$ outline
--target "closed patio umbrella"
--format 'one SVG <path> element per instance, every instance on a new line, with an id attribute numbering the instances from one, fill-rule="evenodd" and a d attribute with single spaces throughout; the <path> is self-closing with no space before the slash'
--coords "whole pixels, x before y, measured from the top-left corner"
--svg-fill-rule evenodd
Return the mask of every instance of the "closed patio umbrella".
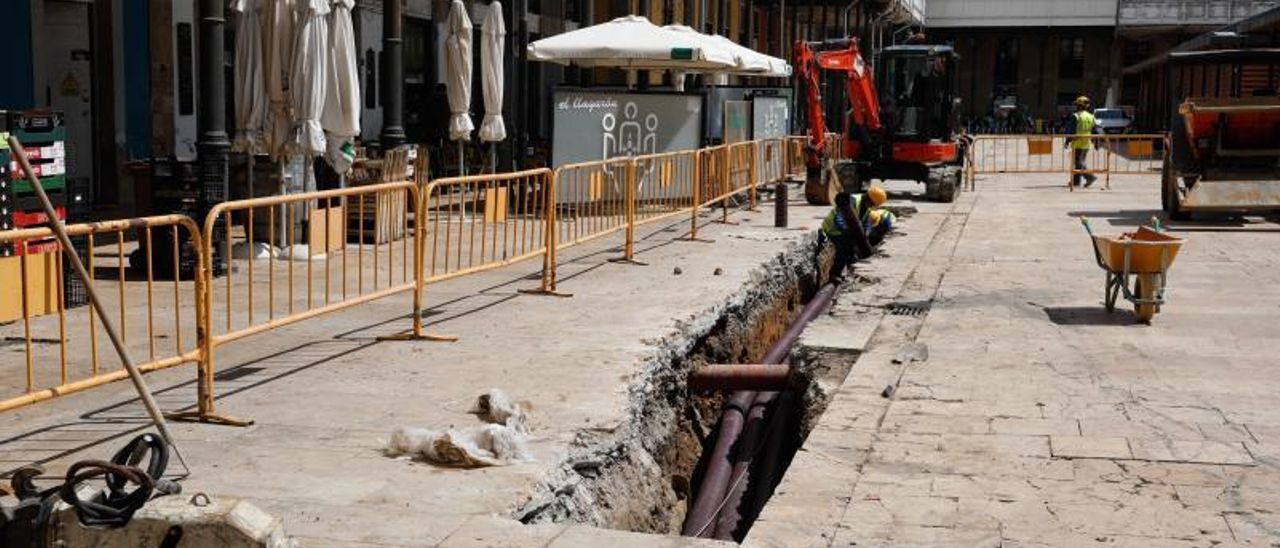
<path id="1" fill-rule="evenodd" d="M 354 34 L 351 15 L 355 0 L 333 0 L 329 23 L 331 47 L 329 56 L 331 68 L 326 73 L 328 77 L 327 89 L 321 121 L 326 137 L 326 158 L 337 173 L 344 174 L 350 167 L 354 159 L 354 137 L 360 133 L 360 94 Z"/>
<path id="2" fill-rule="evenodd" d="M 260 0 L 262 4 L 262 42 L 265 48 L 263 60 L 263 72 L 268 104 L 263 133 L 263 150 L 278 160 L 284 154 L 293 132 L 292 98 L 288 84 L 292 67 L 297 12 L 296 7 L 297 0 Z"/>
<path id="3" fill-rule="evenodd" d="M 262 151 L 262 134 L 268 107 L 263 68 L 263 41 L 260 13 L 262 0 L 235 0 L 230 8 L 240 14 L 236 33 L 234 87 L 234 109 L 237 132 L 233 141 L 234 150 L 251 155 Z"/>
<path id="4" fill-rule="evenodd" d="M 446 40 L 447 95 L 451 114 L 449 125 L 449 138 L 458 142 L 460 173 L 464 171 L 463 140 L 469 140 L 474 126 L 469 114 L 471 94 L 472 48 L 472 26 L 465 4 L 460 0 L 453 0 L 447 22 Z"/>
<path id="5" fill-rule="evenodd" d="M 326 18 L 330 10 L 329 0 L 305 0 L 299 7 L 300 12 L 289 81 L 293 115 L 294 133 L 291 148 L 297 155 L 316 156 L 325 152 L 325 139 L 321 121 L 328 84 L 329 56 L 329 29 Z"/>
<path id="6" fill-rule="evenodd" d="M 505 126 L 502 116 L 502 108 L 504 89 L 504 39 L 506 31 L 502 13 L 502 5 L 500 1 L 494 0 L 489 6 L 488 12 L 482 23 L 481 66 L 485 113 L 479 132 L 480 140 L 495 143 L 505 140 L 506 135 Z M 490 147 L 490 167 L 496 174 L 496 144 Z"/>

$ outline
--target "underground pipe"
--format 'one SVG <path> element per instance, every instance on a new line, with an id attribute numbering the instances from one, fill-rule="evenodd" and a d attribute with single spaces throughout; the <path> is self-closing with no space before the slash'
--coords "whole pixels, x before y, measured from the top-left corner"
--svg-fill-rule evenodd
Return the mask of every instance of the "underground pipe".
<path id="1" fill-rule="evenodd" d="M 690 390 L 701 391 L 712 391 L 763 390 L 778 391 L 788 388 L 791 370 L 789 366 L 784 364 L 714 364 L 701 367 L 691 375 L 688 383 Z"/>
<path id="2" fill-rule="evenodd" d="M 704 478 L 682 528 L 682 535 L 706 538 L 713 533 L 720 513 L 726 509 L 733 467 L 729 457 L 730 451 L 738 445 L 743 430 L 747 409 L 758 395 L 754 392 L 736 392 L 722 412 L 721 425 L 704 474 Z M 761 362 L 765 364 L 779 364 L 784 362 L 807 324 L 827 310 L 834 298 L 836 285 L 828 283 L 818 291 L 784 333 L 768 350 Z M 737 507 L 730 511 L 736 515 L 742 515 Z"/>
<path id="3" fill-rule="evenodd" d="M 769 433 L 765 419 L 765 412 L 769 406 L 778 396 L 778 392 L 758 392 L 746 418 L 746 424 L 735 449 L 734 460 L 730 482 L 717 521 L 713 538 L 724 540 L 732 539 L 741 519 L 740 507 L 750 481 L 749 472 L 757 454 Z"/>
<path id="4" fill-rule="evenodd" d="M 682 535 L 694 537 L 709 538 L 714 532 L 716 518 L 721 508 L 720 503 L 728 489 L 732 471 L 727 460 L 730 451 L 739 438 L 745 423 L 745 415 L 756 396 L 755 392 L 742 391 L 735 393 L 723 408 L 716 443 L 712 451 L 713 458 L 709 463 L 696 497 L 695 504 L 687 514 L 682 530 Z"/>

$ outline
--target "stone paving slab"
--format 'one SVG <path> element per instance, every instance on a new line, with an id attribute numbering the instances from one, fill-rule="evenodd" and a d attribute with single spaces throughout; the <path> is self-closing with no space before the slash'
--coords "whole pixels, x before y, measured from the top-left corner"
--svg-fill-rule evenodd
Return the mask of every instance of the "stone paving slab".
<path id="1" fill-rule="evenodd" d="M 1273 358 L 1280 329 L 1280 290 L 1274 222 L 1258 219 L 1172 223 L 1173 233 L 1189 239 L 1170 275 L 1168 302 L 1151 326 L 1136 325 L 1128 305 L 1109 315 L 1101 306 L 1102 278 L 1077 217 L 1090 216 L 1101 233 L 1120 232 L 1159 214 L 1158 186 L 1151 177 L 1116 177 L 1114 191 L 1065 192 L 1042 176 L 983 176 L 977 192 L 964 195 L 953 207 L 922 203 L 918 217 L 945 218 L 931 241 L 890 240 L 885 250 L 891 259 L 874 267 L 911 273 L 888 302 L 934 296 L 929 314 L 915 325 L 888 315 L 869 328 L 856 316 L 825 318 L 824 331 L 872 334 L 823 416 L 771 502 L 745 540 L 748 547 L 818 546 L 1181 547 L 1276 546 L 1280 539 L 1280 415 L 1280 375 Z M 928 345 L 928 361 L 894 365 L 892 357 L 914 342 Z M 818 447 L 839 447 L 845 459 L 831 460 Z M 898 264 L 897 244 L 910 242 L 911 252 Z M 963 220 L 960 232 L 948 229 L 956 218 Z M 844 504 L 840 513 L 819 505 Z"/>

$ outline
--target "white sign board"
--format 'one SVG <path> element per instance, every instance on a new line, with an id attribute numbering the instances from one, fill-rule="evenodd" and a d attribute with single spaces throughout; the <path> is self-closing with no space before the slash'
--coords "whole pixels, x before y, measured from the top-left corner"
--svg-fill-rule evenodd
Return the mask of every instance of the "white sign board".
<path id="1" fill-rule="evenodd" d="M 552 105 L 553 111 L 552 165 L 557 167 L 567 164 L 619 157 L 695 149 L 701 144 L 702 98 L 698 94 L 650 94 L 570 90 L 562 89 L 555 92 Z"/>

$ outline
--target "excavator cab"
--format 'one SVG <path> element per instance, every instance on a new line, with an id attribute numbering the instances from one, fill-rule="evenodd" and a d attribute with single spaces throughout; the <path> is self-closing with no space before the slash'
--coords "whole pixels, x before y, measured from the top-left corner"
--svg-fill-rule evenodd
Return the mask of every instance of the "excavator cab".
<path id="1" fill-rule="evenodd" d="M 903 142 L 927 142 L 931 140 L 950 141 L 957 128 L 956 105 L 956 93 L 957 83 L 956 68 L 958 57 L 952 47 L 933 45 L 905 45 L 885 48 L 880 54 L 875 77 L 880 86 L 880 106 L 889 140 Z"/>

